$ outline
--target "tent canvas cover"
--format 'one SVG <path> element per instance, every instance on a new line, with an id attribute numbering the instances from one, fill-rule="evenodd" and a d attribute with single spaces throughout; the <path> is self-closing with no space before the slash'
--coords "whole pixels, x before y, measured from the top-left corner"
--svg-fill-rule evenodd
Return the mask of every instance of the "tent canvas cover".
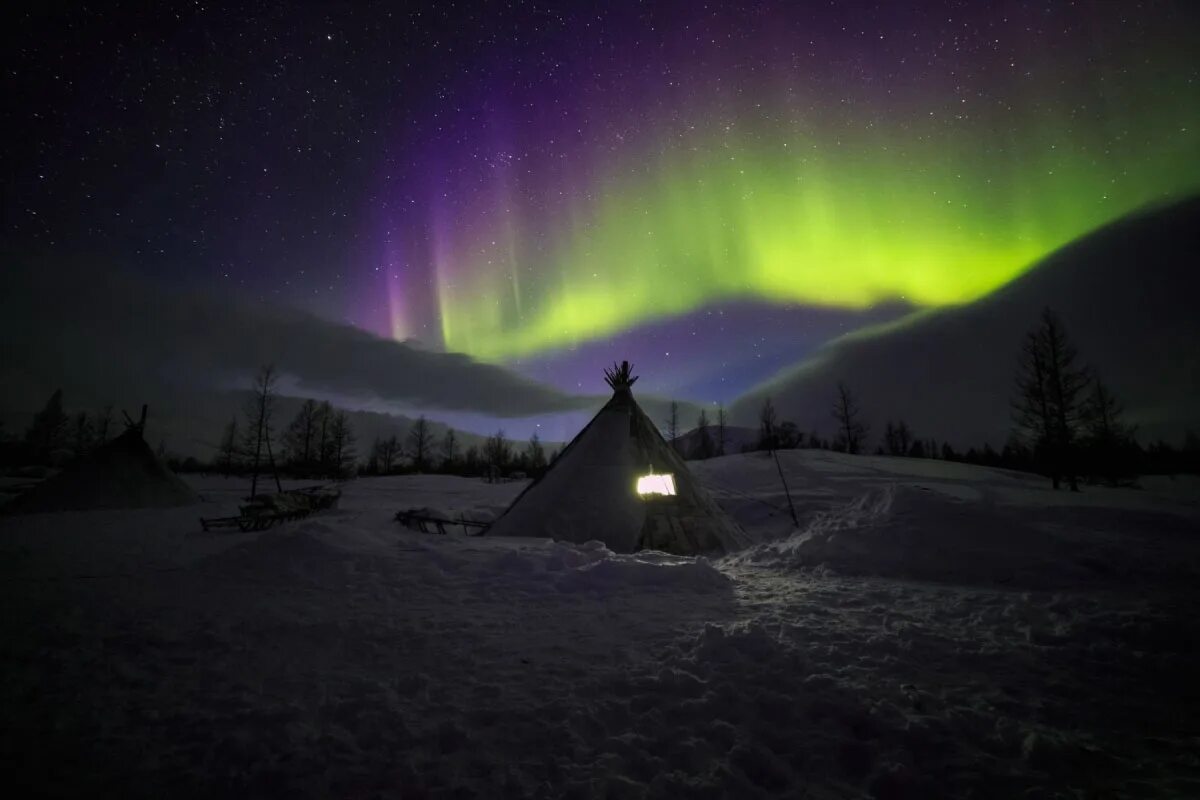
<path id="1" fill-rule="evenodd" d="M 632 396 L 631 387 L 636 380 L 627 361 L 604 372 L 614 393 L 610 400 L 564 450 L 542 477 L 530 485 L 486 532 L 487 536 L 535 536 L 580 543 L 597 539 L 616 552 L 655 550 L 681 555 L 730 552 L 747 544 L 746 535 L 712 500 L 688 470 L 683 459 L 665 440 Z M 637 490 L 639 479 L 652 474 L 673 476 L 675 495 L 640 495 Z"/>
<path id="2" fill-rule="evenodd" d="M 10 502 L 3 508 L 6 513 L 27 513 L 98 509 L 122 509 L 184 506 L 199 502 L 199 498 L 191 488 L 160 461 L 144 440 L 141 425 L 131 426 L 122 434 Z"/>

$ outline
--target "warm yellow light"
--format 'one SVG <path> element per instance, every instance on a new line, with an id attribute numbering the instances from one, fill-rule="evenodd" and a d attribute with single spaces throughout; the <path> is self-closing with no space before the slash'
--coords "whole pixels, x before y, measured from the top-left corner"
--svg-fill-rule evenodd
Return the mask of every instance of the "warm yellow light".
<path id="1" fill-rule="evenodd" d="M 674 496 L 676 492 L 673 474 L 651 474 L 638 478 L 637 491 L 640 495 L 663 495 Z"/>

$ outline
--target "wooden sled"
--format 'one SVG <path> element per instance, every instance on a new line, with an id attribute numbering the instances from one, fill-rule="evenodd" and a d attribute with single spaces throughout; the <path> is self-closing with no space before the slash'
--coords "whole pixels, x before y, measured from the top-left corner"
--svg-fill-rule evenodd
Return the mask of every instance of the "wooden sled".
<path id="1" fill-rule="evenodd" d="M 461 526 L 468 536 L 481 536 L 490 525 L 489 522 L 470 520 L 460 516 L 458 520 L 441 518 L 428 513 L 428 509 L 420 508 L 398 511 L 393 519 L 406 527 L 427 534 L 447 535 L 446 525 Z M 472 534 L 471 529 L 478 529 Z"/>
<path id="2" fill-rule="evenodd" d="M 220 518 L 200 518 L 201 527 L 205 532 L 216 529 L 237 527 L 241 532 L 261 531 L 282 523 L 305 517 L 315 512 L 336 507 L 340 497 L 341 491 L 325 486 L 315 486 L 256 497 L 246 505 L 240 506 L 240 515 Z"/>

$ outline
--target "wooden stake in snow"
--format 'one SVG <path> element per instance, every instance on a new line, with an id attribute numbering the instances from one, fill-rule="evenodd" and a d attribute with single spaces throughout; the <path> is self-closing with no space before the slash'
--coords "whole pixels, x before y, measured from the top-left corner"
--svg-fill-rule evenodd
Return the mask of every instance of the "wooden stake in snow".
<path id="1" fill-rule="evenodd" d="M 799 528 L 798 520 L 790 494 L 790 491 L 788 486 L 776 451 L 772 449 L 771 453 L 773 457 L 785 492 L 785 496 L 787 500 L 789 509 L 794 525 Z"/>

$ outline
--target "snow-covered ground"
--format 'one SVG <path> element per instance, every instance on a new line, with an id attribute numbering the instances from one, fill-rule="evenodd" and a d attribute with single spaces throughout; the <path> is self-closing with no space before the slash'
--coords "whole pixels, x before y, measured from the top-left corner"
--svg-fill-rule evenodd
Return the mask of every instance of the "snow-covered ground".
<path id="1" fill-rule="evenodd" d="M 347 484 L 340 509 L 258 534 L 201 533 L 195 518 L 231 512 L 245 485 L 220 479 L 194 480 L 207 505 L 174 510 L 51 514 L 0 518 L 0 763 L 5 783 L 39 794 L 138 797 L 1200 797 L 1200 497 L 1181 482 L 1146 482 L 1147 489 L 1053 493 L 1031 476 L 943 462 L 794 451 L 780 454 L 801 526 L 793 530 L 774 462 L 757 453 L 694 464 L 697 475 L 760 544 L 718 562 L 656 555 L 616 556 L 596 545 L 421 535 L 391 521 L 396 509 L 419 506 L 477 519 L 499 512 L 523 486 L 434 476 L 364 479 Z"/>

